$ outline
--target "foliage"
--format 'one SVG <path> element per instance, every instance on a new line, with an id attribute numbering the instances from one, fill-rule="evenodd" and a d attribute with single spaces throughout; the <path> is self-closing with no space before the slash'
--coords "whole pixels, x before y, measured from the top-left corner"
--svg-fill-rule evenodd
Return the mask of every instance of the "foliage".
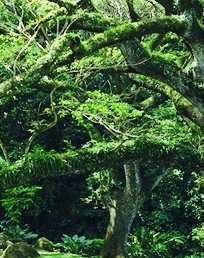
<path id="1" fill-rule="evenodd" d="M 11 189 L 7 189 L 3 195 L 2 198 L 2 205 L 5 211 L 5 213 L 7 220 L 9 220 L 11 224 L 16 224 L 20 223 L 22 215 L 23 212 L 28 210 L 32 208 L 34 213 L 35 211 L 36 213 L 38 205 L 36 197 L 41 189 L 41 187 L 37 186 L 31 186 L 27 187 L 19 186 L 20 187 L 15 187 Z M 17 226 L 17 230 L 20 229 Z"/>
<path id="2" fill-rule="evenodd" d="M 174 257 L 177 255 L 181 255 L 184 250 L 187 240 L 186 236 L 181 234 L 182 233 L 174 231 L 170 232 L 166 232 L 164 233 L 146 230 L 145 228 L 141 228 L 138 232 L 130 236 L 129 245 L 129 251 L 132 256 L 139 257 L 166 257 L 166 258 L 170 257 Z"/>
<path id="3" fill-rule="evenodd" d="M 40 233 L 58 237 L 62 232 L 83 231 L 82 235 L 99 235 L 96 229 L 80 229 L 95 219 L 103 227 L 106 217 L 96 216 L 106 208 L 111 196 L 117 192 L 122 195 L 127 189 L 123 167 L 125 163 L 137 160 L 141 171 L 142 192 L 145 196 L 144 205 L 137 214 L 132 235 L 129 241 L 129 252 L 135 257 L 150 257 L 199 256 L 203 247 L 204 196 L 203 165 L 204 143 L 203 130 L 204 126 L 203 89 L 203 39 L 204 27 L 203 6 L 200 1 L 143 1 L 107 0 L 80 1 L 58 0 L 2 0 L 0 6 L 0 149 L 1 218 L 6 222 L 2 229 L 15 238 L 32 239 L 36 237 L 23 225 L 29 222 Z M 102 240 L 83 237 L 63 235 L 62 243 L 58 244 L 63 250 L 88 255 L 97 254 L 102 244 Z M 85 216 L 85 221 L 68 228 L 75 213 L 78 221 Z M 81 205 L 92 205 L 93 210 L 85 212 Z M 76 204 L 68 205 L 70 200 Z"/>
<path id="4" fill-rule="evenodd" d="M 86 239 L 86 237 L 84 236 L 77 236 L 79 235 L 69 236 L 64 234 L 62 237 L 62 242 L 55 245 L 56 247 L 65 252 L 78 254 L 89 255 L 89 256 L 98 255 L 101 248 L 103 244 L 103 240 L 101 239 Z"/>
<path id="5" fill-rule="evenodd" d="M 25 241 L 31 243 L 33 243 L 37 240 L 38 236 L 39 235 L 31 231 L 28 225 L 25 225 L 22 227 L 18 225 L 10 225 L 9 221 L 3 220 L 2 222 L 1 220 L 0 228 L 3 233 L 12 241 L 16 242 L 21 241 Z"/>
<path id="6" fill-rule="evenodd" d="M 192 234 L 192 240 L 193 240 L 199 243 L 199 244 L 201 248 L 204 247 L 204 226 L 200 226 L 202 227 L 195 228 L 193 229 Z"/>
<path id="7" fill-rule="evenodd" d="M 171 257 L 176 254 L 179 257 L 202 257 L 203 250 L 202 243 L 202 237 L 203 231 L 202 227 L 203 215 L 202 211 L 203 209 L 202 194 L 198 186 L 203 178 L 202 173 L 185 173 L 181 170 L 174 169 L 170 171 L 163 180 L 162 187 L 161 185 L 153 192 L 151 200 L 146 203 L 135 221 L 134 229 L 130 239 L 129 249 L 131 253 L 143 257 L 164 257 Z M 201 216 L 196 216 L 197 213 Z"/>
<path id="8" fill-rule="evenodd" d="M 178 231 L 164 232 L 156 232 L 151 230 L 147 228 L 141 228 L 136 231 L 130 235 L 129 239 L 128 250 L 129 254 L 135 257 L 159 257 L 166 258 L 170 257 L 199 258 L 203 258 L 203 247 L 198 247 L 200 246 L 194 244 L 191 240 L 191 234 L 185 235 Z M 202 246 L 202 239 L 203 235 L 202 228 L 193 230 L 193 235 L 192 240 L 197 242 L 201 241 L 200 242 Z"/>
<path id="9" fill-rule="evenodd" d="M 94 173 L 93 173 L 88 177 L 86 181 L 87 185 L 87 192 L 90 194 L 85 198 L 82 200 L 86 203 L 93 203 L 96 208 L 99 207 L 101 207 L 101 204 L 104 205 L 108 202 L 107 201 L 109 194 L 110 189 L 115 185 L 111 174 L 110 171 L 106 170 L 102 170 L 104 171 L 98 171 Z"/>

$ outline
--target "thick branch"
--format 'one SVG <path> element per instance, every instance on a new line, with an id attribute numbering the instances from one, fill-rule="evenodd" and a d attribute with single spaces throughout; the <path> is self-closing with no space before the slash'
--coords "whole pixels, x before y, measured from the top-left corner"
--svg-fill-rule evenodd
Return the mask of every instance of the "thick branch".
<path id="1" fill-rule="evenodd" d="M 77 50 L 73 53 L 68 54 L 68 58 L 62 61 L 56 63 L 54 67 L 58 66 L 60 64 L 68 63 L 72 62 L 76 58 L 81 58 L 86 55 L 91 54 L 95 51 L 106 46 L 108 46 L 136 37 L 140 37 L 147 33 L 159 32 L 162 31 L 162 33 L 167 32 L 171 30 L 180 34 L 184 33 L 186 27 L 186 23 L 175 18 L 169 17 L 165 17 L 160 19 L 154 20 L 147 22 L 141 22 L 124 25 L 119 26 L 113 29 L 106 31 L 102 34 L 97 35 L 81 44 Z M 193 91 L 192 89 L 193 83 L 186 75 L 179 71 L 177 66 L 168 62 L 160 57 L 154 56 L 149 56 L 147 52 L 143 52 L 148 61 L 135 68 L 134 59 L 135 56 L 131 53 L 130 54 L 133 60 L 128 57 L 129 66 L 133 72 L 140 73 L 162 81 L 168 84 L 177 91 L 188 99 L 191 103 L 195 104 L 196 108 L 204 115 L 203 98 L 202 100 L 203 94 L 202 90 L 199 91 L 195 86 Z M 16 87 L 19 83 L 21 85 L 31 81 L 32 83 L 39 82 L 44 73 L 48 72 L 51 64 L 56 57 L 56 55 L 62 47 L 59 48 L 58 44 L 63 46 L 70 38 L 65 35 L 56 44 L 57 50 L 53 51 L 53 48 L 48 55 L 41 59 L 33 70 L 28 75 L 23 78 L 16 77 L 17 80 L 11 80 L 1 84 L 0 93 L 4 94 L 6 92 L 11 88 L 15 81 Z"/>
<path id="2" fill-rule="evenodd" d="M 60 27 L 71 30 L 84 30 L 92 32 L 102 32 L 112 26 L 116 26 L 116 20 L 107 17 L 103 17 L 103 16 L 97 13 L 84 11 L 84 12 L 77 13 L 71 16 L 67 16 L 64 12 L 62 9 L 55 11 L 38 21 L 33 23 L 26 28 L 26 31 L 32 31 L 33 29 L 45 24 L 51 30 L 56 28 L 56 23 L 58 22 Z M 118 20 L 117 23 L 118 25 Z"/>
<path id="3" fill-rule="evenodd" d="M 142 80 L 135 80 L 135 83 L 141 85 L 145 88 L 150 89 L 161 94 L 166 96 L 172 100 L 176 107 L 179 112 L 184 116 L 188 118 L 195 123 L 203 128 L 204 128 L 204 114 L 200 111 L 198 107 L 194 105 L 186 98 L 177 91 L 173 89 L 168 85 L 159 81 L 151 79 L 146 76 L 144 76 Z M 135 74 L 142 74 L 147 75 L 146 73 L 142 72 L 143 68 L 149 60 L 147 59 L 130 66 L 126 65 L 116 65 L 101 67 L 102 66 L 96 67 L 92 67 L 88 69 L 81 70 L 67 70 L 67 73 L 75 74 L 88 71 L 91 72 L 107 73 L 110 74 L 115 73 L 119 74 L 124 73 Z M 144 108 L 149 106 L 149 104 L 155 104 L 155 100 L 152 96 L 148 100 L 148 102 L 140 103 Z M 175 78 L 179 75 L 175 74 Z"/>
<path id="4" fill-rule="evenodd" d="M 154 19 L 152 21 L 146 22 L 131 23 L 129 24 L 121 25 L 113 29 L 108 30 L 103 33 L 97 35 L 86 41 L 73 53 L 68 52 L 68 54 L 54 64 L 54 61 L 61 52 L 63 48 L 69 43 L 70 39 L 70 35 L 64 35 L 55 41 L 52 46 L 48 54 L 41 58 L 31 70 L 27 73 L 16 77 L 4 82 L 0 84 L 0 97 L 7 95 L 20 86 L 27 84 L 33 85 L 38 83 L 43 76 L 44 75 L 49 73 L 52 63 L 54 67 L 65 64 L 69 64 L 78 58 L 81 58 L 94 52 L 104 47 L 113 45 L 130 39 L 136 37 L 140 37 L 146 34 L 152 33 L 167 32 L 172 31 L 179 34 L 183 34 L 186 27 L 186 23 L 176 18 L 168 17 L 162 17 L 164 18 Z M 14 84 L 15 88 L 13 90 Z"/>
<path id="5" fill-rule="evenodd" d="M 197 167 L 198 162 L 202 168 L 203 163 L 199 155 L 195 153 L 189 156 L 185 160 L 185 164 L 183 162 L 183 155 L 180 156 L 181 150 L 188 154 L 189 149 L 187 144 L 176 142 L 174 147 L 172 144 L 170 149 L 165 146 L 166 142 L 155 142 L 155 140 L 148 137 L 143 137 L 139 137 L 136 141 L 112 142 L 106 143 L 105 149 L 103 143 L 99 143 L 91 147 L 83 148 L 78 151 L 69 151 L 66 153 L 59 154 L 55 153 L 44 152 L 37 155 L 31 153 L 24 162 L 21 160 L 9 167 L 4 167 L 0 172 L 0 187 L 11 187 L 24 184 L 41 179 L 65 175 L 70 176 L 77 174 L 89 173 L 93 172 L 93 167 L 96 171 L 100 171 L 103 169 L 109 169 L 113 168 L 120 162 L 126 163 L 131 161 L 135 161 L 135 157 L 142 160 L 145 155 L 145 159 L 152 156 L 154 149 L 154 155 L 159 159 L 168 160 L 170 157 L 171 163 L 174 158 L 179 167 L 179 162 L 182 167 L 186 164 L 188 166 L 187 159 L 189 158 L 192 163 L 192 155 L 194 155 L 193 159 Z M 85 163 L 87 169 L 83 169 Z M 139 182 L 137 178 L 135 178 L 136 182 Z M 168 152 L 163 151 L 167 148 Z"/>
<path id="6" fill-rule="evenodd" d="M 158 82 L 160 81 L 155 81 L 144 76 L 141 81 L 136 81 L 137 84 L 142 84 L 143 87 L 150 89 L 154 91 L 159 92 L 164 95 L 171 99 L 179 113 L 184 116 L 188 118 L 193 122 L 200 126 L 200 127 L 204 128 L 204 116 L 202 112 L 194 105 L 187 99 L 181 95 L 181 94 L 173 89 L 168 85 L 164 83 Z"/>
<path id="7" fill-rule="evenodd" d="M 148 159 L 148 156 L 152 158 L 152 154 L 159 159 L 173 162 L 174 158 L 177 165 L 183 167 L 188 165 L 188 159 L 195 162 L 195 166 L 203 166 L 203 161 L 201 158 L 199 153 L 192 153 L 189 155 L 188 143 L 184 144 L 184 142 L 176 142 L 175 145 L 167 148 L 165 140 L 162 142 L 155 142 L 155 140 L 148 136 L 141 137 L 141 134 L 138 139 L 134 141 L 113 142 L 105 143 L 105 149 L 103 143 L 96 144 L 91 147 L 83 148 L 77 151 L 69 151 L 61 154 L 55 153 L 44 152 L 37 155 L 30 153 L 24 164 L 22 161 L 18 161 L 9 167 L 5 167 L 0 170 L 0 186 L 6 188 L 24 184 L 45 178 L 50 178 L 63 175 L 71 176 L 76 174 L 91 173 L 94 171 L 100 171 L 103 169 L 111 169 L 118 165 L 118 163 L 124 163 L 135 161 L 135 156 L 139 160 Z M 185 159 L 185 165 L 184 162 L 183 155 L 180 155 L 181 151 L 187 155 Z M 141 182 L 136 177 L 134 179 L 137 184 Z M 84 164 L 86 164 L 85 170 L 84 168 Z M 164 151 L 166 148 L 167 152 Z"/>
<path id="8" fill-rule="evenodd" d="M 173 17 L 166 16 L 161 18 L 155 19 L 148 21 L 144 21 L 133 23 L 126 24 L 118 26 L 115 28 L 107 30 L 103 34 L 99 34 L 85 42 L 84 41 L 83 48 L 80 50 L 86 55 L 91 53 L 101 48 L 114 45 L 134 38 L 140 38 L 148 34 L 159 33 L 163 34 L 169 32 L 173 32 L 179 35 L 183 35 L 187 29 L 187 25 L 186 21 Z"/>
<path id="9" fill-rule="evenodd" d="M 167 15 L 174 14 L 176 13 L 175 6 L 175 1 L 173 0 L 156 0 L 156 2 L 157 2 L 164 7 L 165 11 Z"/>

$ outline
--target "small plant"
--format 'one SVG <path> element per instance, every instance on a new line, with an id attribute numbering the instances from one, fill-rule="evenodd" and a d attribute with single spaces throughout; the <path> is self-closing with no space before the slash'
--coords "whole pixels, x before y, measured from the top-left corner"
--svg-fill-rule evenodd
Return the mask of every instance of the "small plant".
<path id="1" fill-rule="evenodd" d="M 36 242 L 34 241 L 38 238 L 38 234 L 32 232 L 28 226 L 26 225 L 23 227 L 22 227 L 18 225 L 11 225 L 7 222 L 5 220 L 1 222 L 0 227 L 1 231 L 12 241 L 15 242 L 21 241 L 25 241 L 31 243 Z"/>
<path id="2" fill-rule="evenodd" d="M 128 250 L 130 255 L 134 257 L 148 258 L 149 257 L 155 258 L 160 257 L 164 258 L 175 257 L 175 255 L 181 254 L 182 253 L 184 248 L 187 241 L 187 239 L 185 235 L 183 235 L 176 231 L 168 232 L 156 232 L 142 228 L 142 229 L 134 234 L 130 235 L 129 240 Z"/>
<path id="3" fill-rule="evenodd" d="M 192 240 L 197 241 L 195 242 L 199 243 L 200 247 L 204 248 L 204 224 L 203 226 L 196 228 L 195 227 L 192 231 Z"/>
<path id="4" fill-rule="evenodd" d="M 60 249 L 61 251 L 71 253 L 87 255 L 98 255 L 103 244 L 103 240 L 101 239 L 86 239 L 86 237 L 84 236 L 77 236 L 79 235 L 70 236 L 63 234 L 62 238 L 62 242 L 55 245 L 55 247 Z"/>

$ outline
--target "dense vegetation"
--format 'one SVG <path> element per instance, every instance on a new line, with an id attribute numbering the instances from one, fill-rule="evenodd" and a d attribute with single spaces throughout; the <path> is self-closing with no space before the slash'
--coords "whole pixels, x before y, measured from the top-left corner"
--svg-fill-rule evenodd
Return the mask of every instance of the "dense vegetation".
<path id="1" fill-rule="evenodd" d="M 67 253 L 90 256 L 99 255 L 103 258 L 115 258 L 138 257 L 144 258 L 171 257 L 202 258 L 204 251 L 204 135 L 204 1 L 200 0 L 134 0 L 0 0 L 0 7 L 0 165 L 0 215 L 1 219 L 0 228 L 12 241 L 26 241 L 33 244 L 39 236 L 45 236 L 54 242 L 56 250 Z"/>

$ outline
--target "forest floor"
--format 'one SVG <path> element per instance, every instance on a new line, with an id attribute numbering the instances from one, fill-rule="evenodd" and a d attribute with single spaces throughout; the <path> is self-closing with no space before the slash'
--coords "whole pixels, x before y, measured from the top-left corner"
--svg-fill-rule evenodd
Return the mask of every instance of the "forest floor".
<path id="1" fill-rule="evenodd" d="M 73 254 L 69 254 L 56 252 L 50 252 L 40 251 L 39 254 L 40 252 L 40 257 L 43 258 L 85 258 L 82 256 Z M 94 258 L 93 256 L 92 258 Z"/>

